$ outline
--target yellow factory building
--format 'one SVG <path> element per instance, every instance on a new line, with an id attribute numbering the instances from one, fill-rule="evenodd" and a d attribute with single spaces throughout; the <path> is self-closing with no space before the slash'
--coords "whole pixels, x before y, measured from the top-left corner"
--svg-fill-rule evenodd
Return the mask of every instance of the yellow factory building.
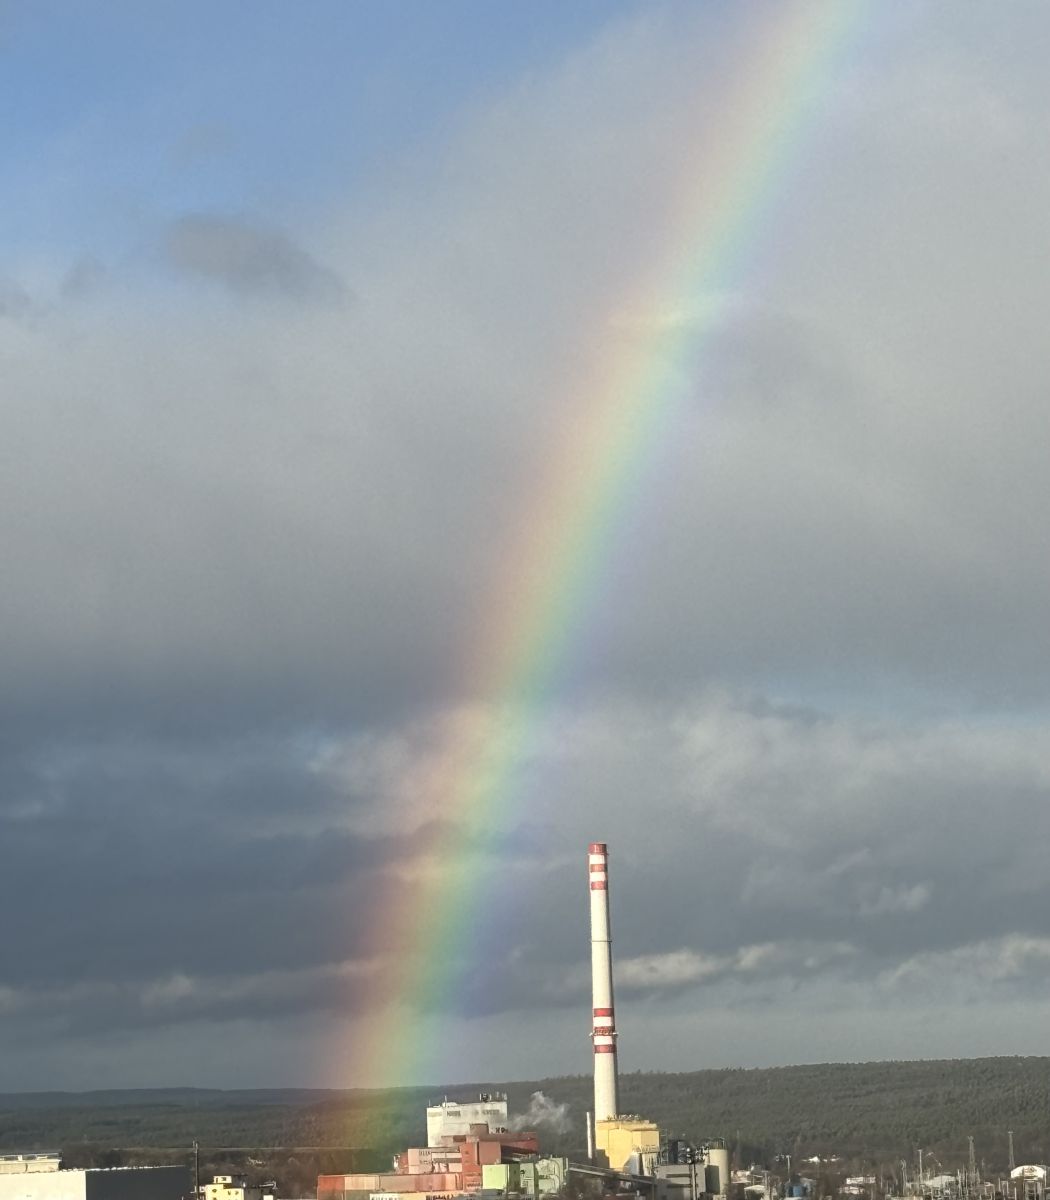
<path id="1" fill-rule="evenodd" d="M 594 1125 L 596 1157 L 599 1163 L 613 1170 L 631 1174 L 652 1175 L 656 1163 L 660 1146 L 660 1132 L 655 1123 L 637 1116 L 621 1116 L 614 1118 L 596 1121 Z"/>

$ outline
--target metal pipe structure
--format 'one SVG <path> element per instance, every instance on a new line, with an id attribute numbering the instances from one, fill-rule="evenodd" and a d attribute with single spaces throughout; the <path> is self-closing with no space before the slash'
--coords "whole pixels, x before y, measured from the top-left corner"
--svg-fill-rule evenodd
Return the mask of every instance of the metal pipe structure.
<path id="1" fill-rule="evenodd" d="M 606 843 L 593 842 L 588 849 L 589 870 L 592 973 L 592 1004 L 593 1012 L 592 1035 L 594 1055 L 594 1122 L 617 1118 L 618 1112 L 617 1034 L 615 1023 L 613 991 L 610 924 L 608 894 L 608 852 Z"/>

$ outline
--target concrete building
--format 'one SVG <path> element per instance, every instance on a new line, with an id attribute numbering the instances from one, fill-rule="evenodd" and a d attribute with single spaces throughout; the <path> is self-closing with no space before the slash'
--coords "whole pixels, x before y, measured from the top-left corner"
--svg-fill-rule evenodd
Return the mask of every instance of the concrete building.
<path id="1" fill-rule="evenodd" d="M 395 1157 L 393 1172 L 386 1173 L 359 1173 L 319 1176 L 318 1185 L 318 1200 L 362 1200 L 382 1192 L 436 1196 L 470 1194 L 482 1191 L 484 1167 L 531 1157 L 538 1155 L 538 1141 L 534 1133 L 515 1134 L 490 1132 L 487 1125 L 478 1124 L 473 1126 L 468 1134 L 446 1136 L 440 1146 L 410 1148 Z"/>
<path id="2" fill-rule="evenodd" d="M 38 1170 L 0 1172 L 0 1200 L 183 1200 L 192 1194 L 193 1187 L 189 1168 L 184 1166 L 130 1167 L 103 1169 L 68 1170 L 48 1166 Z"/>
<path id="3" fill-rule="evenodd" d="M 656 1200 L 690 1200 L 702 1194 L 713 1196 L 727 1196 L 730 1185 L 729 1152 L 722 1138 L 705 1143 L 701 1149 L 696 1149 L 676 1139 L 668 1144 L 669 1161 L 656 1165 L 654 1172 Z M 744 1181 L 748 1183 L 753 1181 L 749 1173 L 744 1173 Z"/>
<path id="4" fill-rule="evenodd" d="M 622 1116 L 594 1123 L 597 1164 L 628 1174 L 649 1175 L 653 1174 L 660 1148 L 660 1133 L 656 1123 L 643 1118 L 632 1116 Z"/>
<path id="5" fill-rule="evenodd" d="M 564 1158 L 537 1158 L 515 1162 L 487 1165 L 483 1167 L 482 1191 L 487 1195 L 497 1193 L 503 1196 L 515 1194 L 532 1198 L 557 1195 L 564 1189 L 568 1177 L 569 1161 Z"/>
<path id="6" fill-rule="evenodd" d="M 420 1196 L 451 1197 L 465 1194 L 460 1173 L 413 1175 L 397 1173 L 379 1173 L 375 1174 L 355 1173 L 347 1175 L 323 1175 L 318 1177 L 317 1192 L 318 1200 L 353 1200 L 382 1193 L 399 1197 L 407 1193 L 413 1194 L 413 1200 L 419 1200 Z"/>
<path id="7" fill-rule="evenodd" d="M 211 1183 L 204 1185 L 201 1189 L 203 1200 L 275 1200 L 273 1185 L 249 1185 L 245 1176 L 216 1175 Z"/>
<path id="8" fill-rule="evenodd" d="M 427 1123 L 427 1143 L 431 1148 L 441 1145 L 444 1138 L 471 1133 L 471 1126 L 486 1125 L 489 1132 L 496 1133 L 506 1132 L 508 1128 L 508 1100 L 505 1094 L 481 1093 L 476 1101 L 464 1102 L 451 1101 L 446 1097 L 439 1103 L 428 1106 L 426 1115 Z"/>
<path id="9" fill-rule="evenodd" d="M 703 1168 L 701 1164 L 679 1163 L 657 1164 L 654 1172 L 655 1182 L 654 1188 L 655 1200 L 693 1200 L 703 1189 Z"/>

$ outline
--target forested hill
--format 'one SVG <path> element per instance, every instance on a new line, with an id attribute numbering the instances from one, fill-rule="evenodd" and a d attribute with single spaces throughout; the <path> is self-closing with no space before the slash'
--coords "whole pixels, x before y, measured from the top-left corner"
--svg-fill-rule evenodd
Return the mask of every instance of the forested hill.
<path id="1" fill-rule="evenodd" d="M 908 1156 L 920 1145 L 947 1165 L 962 1161 L 968 1134 L 975 1136 L 978 1156 L 992 1173 L 1006 1167 L 1006 1130 L 1013 1129 L 1018 1162 L 1050 1159 L 1050 1058 L 996 1058 L 967 1060 L 810 1065 L 770 1069 L 631 1073 L 621 1079 L 622 1108 L 654 1118 L 665 1132 L 693 1138 L 723 1135 L 747 1157 L 783 1152 L 799 1155 L 829 1152 L 886 1161 Z M 479 1090 L 508 1091 L 513 1112 L 524 1112 L 535 1090 L 566 1107 L 566 1130 L 540 1126 L 544 1146 L 554 1151 L 578 1152 L 591 1092 L 590 1077 L 576 1076 L 541 1080 L 452 1085 L 373 1092 L 363 1091 L 156 1089 L 124 1092 L 0 1094 L 0 1150 L 63 1148 L 85 1143 L 115 1147 L 177 1147 L 199 1140 L 204 1146 L 356 1148 L 382 1154 L 424 1138 L 424 1106 L 437 1096 L 464 1098 Z"/>

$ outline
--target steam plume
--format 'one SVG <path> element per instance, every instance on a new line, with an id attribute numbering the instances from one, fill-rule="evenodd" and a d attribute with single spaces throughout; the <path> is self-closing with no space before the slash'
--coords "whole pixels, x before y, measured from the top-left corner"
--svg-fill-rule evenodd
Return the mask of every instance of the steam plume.
<path id="1" fill-rule="evenodd" d="M 545 1126 L 553 1132 L 561 1134 L 568 1132 L 570 1127 L 567 1103 L 557 1103 L 540 1090 L 532 1093 L 528 1110 L 512 1119 L 509 1127 L 515 1131 L 533 1129 L 539 1126 Z"/>

